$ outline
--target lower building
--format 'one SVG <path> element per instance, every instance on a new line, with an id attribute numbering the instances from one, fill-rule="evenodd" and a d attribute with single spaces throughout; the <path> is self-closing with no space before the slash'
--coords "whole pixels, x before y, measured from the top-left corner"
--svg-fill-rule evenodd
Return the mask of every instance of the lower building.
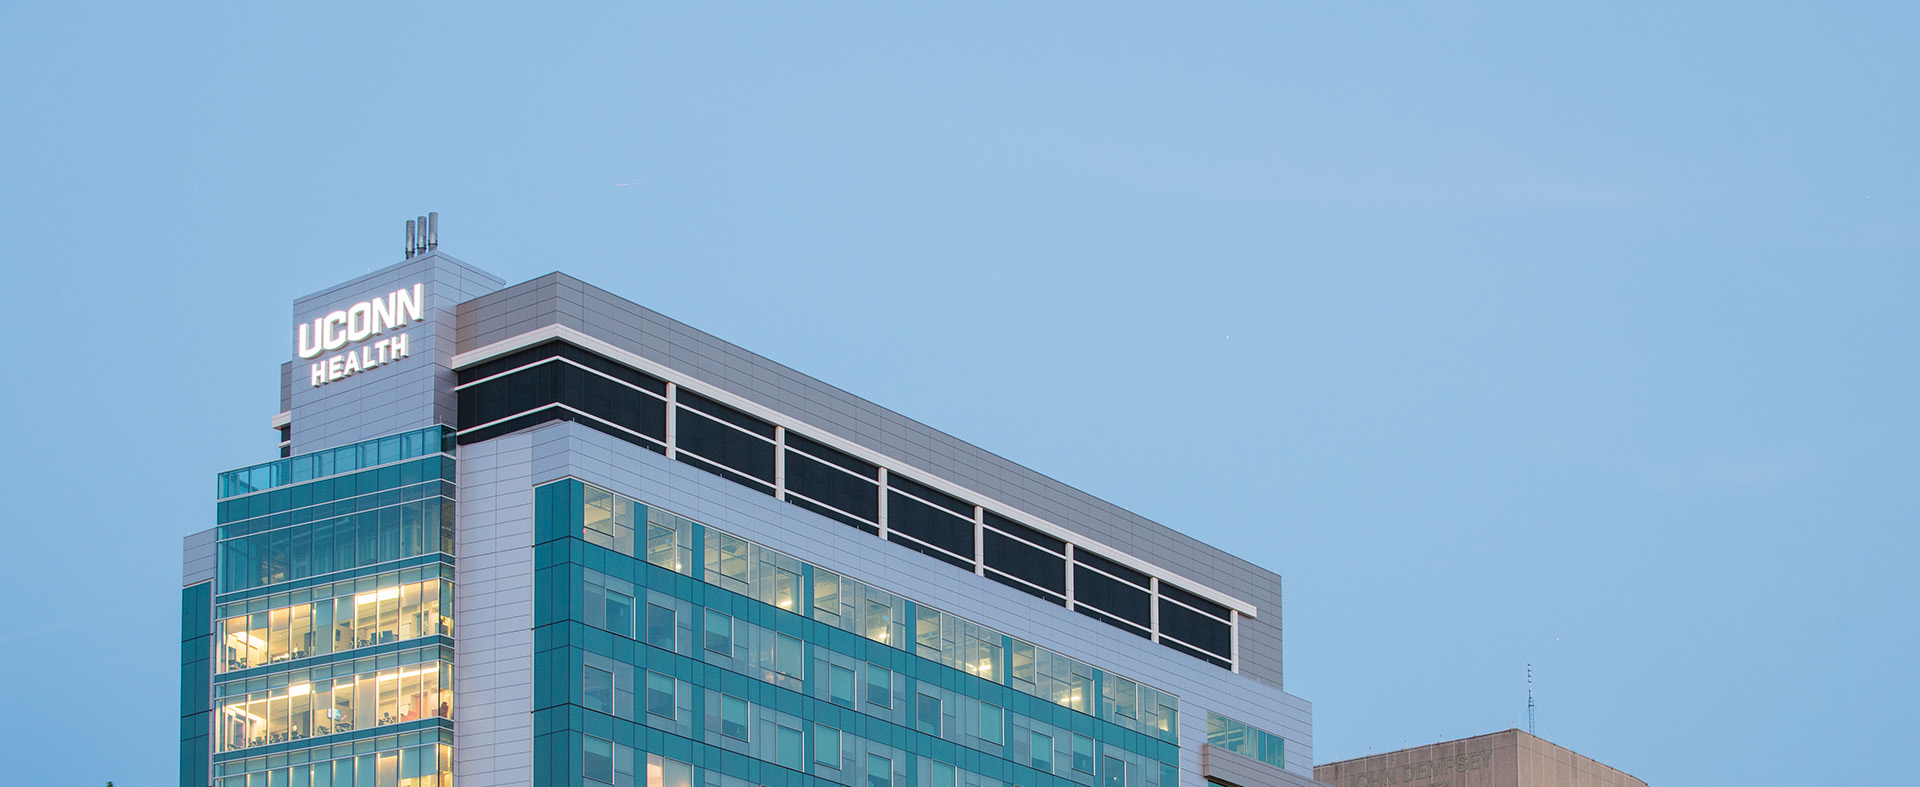
<path id="1" fill-rule="evenodd" d="M 1647 787 L 1645 782 L 1609 766 L 1518 729 L 1506 731 L 1319 765 L 1314 768 L 1314 779 L 1336 787 Z"/>
<path id="2" fill-rule="evenodd" d="M 410 235 L 406 260 L 294 301 L 274 429 L 279 457 L 218 474 L 215 527 L 185 539 L 181 787 L 599 787 L 1196 787 L 1231 770 L 1242 787 L 1311 784 L 1311 706 L 1282 688 L 1280 578 L 1268 570 L 559 272 L 514 285 L 438 251 L 436 234 Z M 956 390 L 1004 383 L 930 360 L 924 370 L 953 375 Z M 1153 440 L 1178 438 L 1159 429 L 1141 431 L 1143 462 Z"/>

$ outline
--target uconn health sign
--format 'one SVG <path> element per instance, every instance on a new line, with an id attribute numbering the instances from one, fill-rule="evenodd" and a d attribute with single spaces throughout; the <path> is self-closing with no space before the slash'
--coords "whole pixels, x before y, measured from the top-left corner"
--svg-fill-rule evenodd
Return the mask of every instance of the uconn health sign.
<path id="1" fill-rule="evenodd" d="M 409 357 L 409 334 L 398 329 L 423 321 L 424 283 L 416 283 L 410 287 L 333 311 L 310 322 L 302 322 L 297 329 L 297 345 L 299 358 L 310 360 L 310 385 L 318 387 Z"/>

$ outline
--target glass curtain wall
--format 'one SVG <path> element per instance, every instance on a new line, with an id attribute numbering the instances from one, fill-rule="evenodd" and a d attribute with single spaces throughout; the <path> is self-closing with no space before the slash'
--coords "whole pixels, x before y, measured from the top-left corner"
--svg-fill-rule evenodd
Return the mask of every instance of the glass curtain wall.
<path id="1" fill-rule="evenodd" d="M 219 649 L 216 665 L 219 672 L 241 670 L 376 645 L 406 641 L 421 637 L 452 634 L 453 583 L 438 579 L 400 584 L 397 573 L 381 577 L 377 587 L 363 592 L 349 592 L 330 598 L 223 618 L 217 624 L 216 633 Z"/>

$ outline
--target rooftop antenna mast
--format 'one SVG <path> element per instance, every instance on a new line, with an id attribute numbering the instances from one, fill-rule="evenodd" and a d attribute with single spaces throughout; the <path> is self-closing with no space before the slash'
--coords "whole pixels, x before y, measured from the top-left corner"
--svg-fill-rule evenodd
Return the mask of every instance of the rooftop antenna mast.
<path id="1" fill-rule="evenodd" d="M 1531 664 L 1527 664 L 1527 695 L 1528 731 L 1530 735 L 1537 735 L 1535 730 L 1536 714 L 1533 693 L 1533 673 Z"/>

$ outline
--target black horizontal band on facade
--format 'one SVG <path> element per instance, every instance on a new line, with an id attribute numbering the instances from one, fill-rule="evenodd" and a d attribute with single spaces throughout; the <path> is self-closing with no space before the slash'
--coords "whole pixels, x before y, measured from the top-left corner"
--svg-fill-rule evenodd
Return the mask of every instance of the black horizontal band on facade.
<path id="1" fill-rule="evenodd" d="M 1229 609 L 1080 546 L 1055 538 L 988 509 L 977 511 L 974 504 L 825 445 L 818 440 L 738 410 L 558 338 L 458 370 L 457 444 L 477 443 L 553 421 L 573 421 L 868 533 L 993 580 L 1222 667 L 1232 668 L 1232 617 Z"/>

